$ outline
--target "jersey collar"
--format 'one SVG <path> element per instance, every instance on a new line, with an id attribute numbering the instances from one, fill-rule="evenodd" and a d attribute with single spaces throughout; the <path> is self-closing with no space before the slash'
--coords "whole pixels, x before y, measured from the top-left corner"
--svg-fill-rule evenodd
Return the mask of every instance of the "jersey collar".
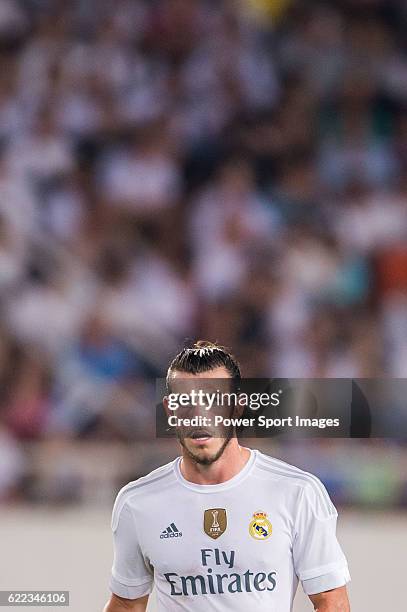
<path id="1" fill-rule="evenodd" d="M 174 462 L 174 469 L 177 479 L 181 485 L 191 490 L 201 493 L 213 493 L 229 489 L 241 483 L 251 472 L 257 457 L 258 451 L 254 449 L 250 449 L 250 457 L 240 472 L 230 479 L 222 483 L 204 485 L 193 483 L 185 479 L 181 472 L 180 465 L 182 457 L 178 457 Z"/>

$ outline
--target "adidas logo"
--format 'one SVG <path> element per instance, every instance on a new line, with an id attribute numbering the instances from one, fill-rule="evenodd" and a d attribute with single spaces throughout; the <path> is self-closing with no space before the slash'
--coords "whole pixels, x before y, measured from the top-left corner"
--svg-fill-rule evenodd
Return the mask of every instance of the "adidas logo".
<path id="1" fill-rule="evenodd" d="M 160 536 L 160 540 L 161 539 L 167 538 L 182 537 L 182 532 L 179 531 L 174 523 L 172 523 L 164 530 L 163 530 Z"/>

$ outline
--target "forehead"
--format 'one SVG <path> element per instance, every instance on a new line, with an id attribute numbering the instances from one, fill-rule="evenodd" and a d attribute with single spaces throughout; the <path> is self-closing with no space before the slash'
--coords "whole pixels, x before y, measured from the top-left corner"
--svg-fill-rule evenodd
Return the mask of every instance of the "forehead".
<path id="1" fill-rule="evenodd" d="M 200 389 L 208 392 L 217 390 L 222 391 L 230 389 L 231 375 L 224 366 L 220 366 L 205 372 L 194 374 L 185 372 L 177 371 L 172 372 L 171 377 L 171 387 L 174 392 L 189 392 L 193 389 L 198 391 Z"/>

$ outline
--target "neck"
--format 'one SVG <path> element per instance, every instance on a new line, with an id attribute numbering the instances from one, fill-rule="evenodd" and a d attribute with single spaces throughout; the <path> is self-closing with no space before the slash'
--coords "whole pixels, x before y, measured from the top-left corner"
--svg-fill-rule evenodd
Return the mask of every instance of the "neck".
<path id="1" fill-rule="evenodd" d="M 183 449 L 180 469 L 183 476 L 186 480 L 195 484 L 220 484 L 229 480 L 239 473 L 246 464 L 250 456 L 250 449 L 240 446 L 236 438 L 232 438 L 219 459 L 210 465 L 202 465 L 193 460 Z"/>

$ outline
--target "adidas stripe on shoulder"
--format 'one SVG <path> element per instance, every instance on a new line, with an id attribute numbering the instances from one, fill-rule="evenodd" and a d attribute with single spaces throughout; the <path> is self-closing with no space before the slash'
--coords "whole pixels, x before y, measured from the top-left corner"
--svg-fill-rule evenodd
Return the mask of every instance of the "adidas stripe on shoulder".
<path id="1" fill-rule="evenodd" d="M 327 518 L 333 516 L 337 516 L 337 511 L 331 500 L 325 487 L 318 477 L 312 474 L 282 461 L 260 453 L 257 465 L 259 468 L 281 477 L 289 478 L 298 483 L 304 490 L 304 494 L 308 492 L 307 496 L 313 507 L 314 513 L 321 518 Z"/>

